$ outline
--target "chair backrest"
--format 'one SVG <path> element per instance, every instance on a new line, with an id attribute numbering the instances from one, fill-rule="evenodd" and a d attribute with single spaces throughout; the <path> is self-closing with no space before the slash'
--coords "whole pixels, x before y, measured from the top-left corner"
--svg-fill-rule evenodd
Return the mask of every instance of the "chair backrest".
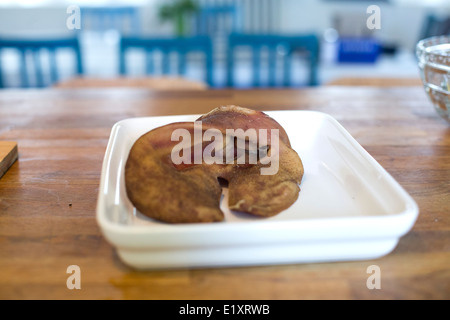
<path id="1" fill-rule="evenodd" d="M 82 57 L 78 38 L 50 39 L 45 40 L 41 39 L 6 39 L 0 38 L 0 56 L 3 52 L 3 49 L 14 49 L 18 54 L 20 58 L 20 86 L 25 88 L 32 87 L 44 87 L 52 84 L 58 81 L 60 77 L 57 61 L 57 51 L 61 49 L 68 48 L 73 52 L 75 68 L 74 73 L 80 76 L 83 72 Z M 45 63 L 43 57 L 45 51 L 48 57 L 48 62 L 47 64 L 49 71 L 45 72 L 44 67 Z M 2 59 L 0 59 L 0 88 L 5 86 L 2 80 Z"/>
<path id="2" fill-rule="evenodd" d="M 80 9 L 82 25 L 82 30 L 86 30 L 98 32 L 104 32 L 110 30 L 115 30 L 122 34 L 132 34 L 137 35 L 141 31 L 139 10 L 137 7 L 129 6 L 103 6 L 99 7 L 93 6 L 85 6 Z"/>
<path id="3" fill-rule="evenodd" d="M 235 5 L 219 5 L 215 6 L 211 5 L 200 6 L 199 12 L 196 15 L 195 23 L 196 29 L 196 34 L 213 36 L 218 35 L 229 35 L 229 34 L 241 31 L 241 17 L 239 8 Z"/>
<path id="4" fill-rule="evenodd" d="M 240 33 L 271 33 L 276 31 L 280 22 L 279 20 L 281 16 L 280 0 L 197 0 L 201 8 L 204 8 L 204 12 L 203 17 L 212 17 L 217 16 L 217 23 L 220 24 L 220 20 L 227 16 L 227 19 L 233 19 L 233 28 L 224 31 L 228 34 L 231 32 Z M 219 26 L 211 27 L 221 29 L 224 27 Z"/>
<path id="5" fill-rule="evenodd" d="M 230 87 L 234 87 L 235 51 L 240 47 L 245 47 L 250 48 L 252 55 L 252 86 L 259 87 L 263 85 L 261 79 L 262 53 L 265 49 L 267 53 L 268 75 L 268 81 L 267 86 L 272 87 L 277 85 L 277 61 L 281 60 L 283 75 L 282 85 L 287 87 L 291 85 L 291 71 L 293 54 L 297 52 L 303 52 L 308 54 L 305 58 L 308 63 L 309 73 L 307 81 L 307 85 L 313 86 L 318 84 L 317 74 L 319 54 L 319 40 L 317 36 L 313 35 L 283 36 L 281 35 L 265 35 L 231 34 L 228 41 L 227 70 L 227 82 Z"/>
<path id="6" fill-rule="evenodd" d="M 171 55 L 174 54 L 177 56 L 176 75 L 186 75 L 187 65 L 188 59 L 187 54 L 194 52 L 201 52 L 204 56 L 204 71 L 206 84 L 213 86 L 213 53 L 212 44 L 210 38 L 206 36 L 197 36 L 195 37 L 156 38 L 121 37 L 120 47 L 119 62 L 120 74 L 127 75 L 127 52 L 131 49 L 140 49 L 144 51 L 146 58 L 146 65 L 145 74 L 150 75 L 156 73 L 155 62 L 155 54 L 160 53 L 162 57 L 161 61 L 161 73 L 164 75 L 169 75 L 171 71 Z"/>

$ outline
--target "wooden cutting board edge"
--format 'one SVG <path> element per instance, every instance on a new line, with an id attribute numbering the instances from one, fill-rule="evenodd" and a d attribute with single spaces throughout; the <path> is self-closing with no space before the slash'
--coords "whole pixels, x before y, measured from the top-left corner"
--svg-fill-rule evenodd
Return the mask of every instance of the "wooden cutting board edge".
<path id="1" fill-rule="evenodd" d="M 18 147 L 16 142 L 10 141 L 0 141 L 0 179 L 14 163 L 18 158 Z"/>

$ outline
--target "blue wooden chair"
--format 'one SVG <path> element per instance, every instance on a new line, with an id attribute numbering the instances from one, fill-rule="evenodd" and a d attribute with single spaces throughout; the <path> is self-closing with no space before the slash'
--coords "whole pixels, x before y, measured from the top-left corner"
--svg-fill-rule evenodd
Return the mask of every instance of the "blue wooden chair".
<path id="1" fill-rule="evenodd" d="M 282 60 L 282 81 L 281 85 L 286 87 L 291 86 L 291 80 L 292 76 L 291 71 L 293 54 L 302 52 L 307 54 L 306 59 L 308 63 L 309 73 L 306 84 L 310 86 L 314 86 L 318 84 L 318 80 L 317 75 L 318 71 L 319 49 L 319 40 L 317 36 L 313 35 L 285 36 L 279 35 L 264 35 L 232 34 L 229 38 L 228 44 L 227 65 L 227 80 L 228 86 L 233 87 L 235 83 L 235 68 L 236 52 L 238 48 L 246 47 L 250 49 L 252 54 L 252 87 L 262 87 L 261 74 L 262 61 L 261 54 L 264 49 L 268 52 L 268 81 L 267 86 L 272 87 L 277 86 L 277 65 L 274 61 Z"/>
<path id="2" fill-rule="evenodd" d="M 154 55 L 159 52 L 162 56 L 162 61 L 161 70 L 163 75 L 169 75 L 171 72 L 171 55 L 175 54 L 177 58 L 176 70 L 175 74 L 185 76 L 186 74 L 188 59 L 187 54 L 194 52 L 201 52 L 204 56 L 204 67 L 205 81 L 209 86 L 213 86 L 213 55 L 212 44 L 210 38 L 206 36 L 198 36 L 194 37 L 158 38 L 122 37 L 120 44 L 119 64 L 120 74 L 127 75 L 127 52 L 131 49 L 140 49 L 144 51 L 146 56 L 146 64 L 145 73 L 148 75 L 154 75 L 156 72 Z"/>
<path id="3" fill-rule="evenodd" d="M 10 39 L 0 38 L 0 88 L 4 87 L 4 82 L 2 76 L 2 54 L 5 49 L 14 49 L 20 57 L 20 86 L 24 88 L 35 87 L 44 87 L 58 82 L 60 78 L 60 71 L 62 66 L 58 66 L 56 56 L 58 51 L 64 49 L 70 49 L 73 54 L 75 69 L 73 73 L 77 75 L 83 74 L 83 68 L 81 51 L 79 42 L 77 38 L 51 39 L 44 40 L 42 39 Z M 45 64 L 43 60 L 43 56 L 44 50 L 48 56 L 49 63 Z M 50 70 L 44 70 L 44 65 L 47 65 Z"/>
<path id="4" fill-rule="evenodd" d="M 139 8 L 131 6 L 99 6 L 101 7 L 93 6 L 87 6 L 80 8 L 82 25 L 82 31 L 105 32 L 109 30 L 113 30 L 118 32 L 121 34 L 131 34 L 136 35 L 140 33 L 141 31 Z"/>

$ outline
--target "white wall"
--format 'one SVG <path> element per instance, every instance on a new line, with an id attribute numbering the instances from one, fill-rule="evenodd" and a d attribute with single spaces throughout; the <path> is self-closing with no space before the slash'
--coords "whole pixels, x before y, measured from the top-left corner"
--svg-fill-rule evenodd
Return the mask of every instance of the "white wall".
<path id="1" fill-rule="evenodd" d="M 406 1 L 403 1 L 399 4 L 391 4 L 375 1 L 359 1 L 341 2 L 310 0 L 283 0 L 281 10 L 282 20 L 281 27 L 281 31 L 288 32 L 302 32 L 315 31 L 321 34 L 328 28 L 333 27 L 333 16 L 338 13 L 360 16 L 364 22 L 370 15 L 365 12 L 369 5 L 375 4 L 379 6 L 381 10 L 381 29 L 375 31 L 375 36 L 388 43 L 399 43 L 405 50 L 413 49 L 420 36 L 425 18 L 428 13 L 435 12 L 441 14 L 446 13 L 450 15 L 450 5 L 445 8 L 439 7 L 427 7 L 416 5 L 408 5 Z"/>
<path id="2" fill-rule="evenodd" d="M 277 2 L 277 9 L 272 12 L 276 21 L 275 26 L 279 29 L 274 31 L 292 33 L 314 31 L 320 34 L 328 28 L 333 26 L 333 16 L 337 13 L 352 13 L 364 18 L 368 17 L 366 10 L 370 4 L 378 4 L 381 9 L 382 28 L 376 34 L 379 38 L 388 42 L 397 42 L 406 48 L 412 48 L 420 35 L 426 13 L 432 11 L 450 14 L 450 0 L 444 1 L 449 4 L 443 8 L 441 0 L 431 0 L 426 3 L 437 3 L 435 7 L 427 8 L 416 4 L 419 0 L 414 0 L 413 4 L 407 0 L 396 0 L 399 4 L 388 4 L 375 1 L 360 1 L 340 2 L 316 0 L 271 0 Z M 19 35 L 48 34 L 66 34 L 71 32 L 66 28 L 66 20 L 68 16 L 66 10 L 71 1 L 60 1 L 56 2 L 49 0 L 38 6 L 20 6 L 16 4 L 6 5 L 0 5 L 0 35 Z M 170 24 L 161 24 L 157 16 L 157 5 L 164 0 L 135 0 L 134 3 L 141 4 L 141 23 L 144 33 L 157 34 L 170 34 L 172 29 Z M 241 0 L 248 5 L 252 1 L 256 4 L 264 0 Z M 249 20 L 251 14 L 248 9 L 245 21 Z M 81 3 L 92 3 L 96 0 L 86 1 L 82 0 Z M 71 3 L 80 3 L 75 0 Z M 112 3 L 119 3 L 119 0 Z"/>
<path id="3" fill-rule="evenodd" d="M 41 34 L 45 35 L 50 34 L 68 34 L 69 30 L 66 27 L 66 20 L 68 16 L 66 13 L 66 7 L 60 6 L 55 6 L 31 8 L 24 8 L 13 6 L 15 7 L 0 7 L 0 36 L 11 35 L 30 35 Z"/>

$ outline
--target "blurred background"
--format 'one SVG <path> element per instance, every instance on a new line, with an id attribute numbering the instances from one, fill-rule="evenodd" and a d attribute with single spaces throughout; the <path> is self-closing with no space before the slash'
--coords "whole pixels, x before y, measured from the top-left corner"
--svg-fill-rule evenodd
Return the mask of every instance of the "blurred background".
<path id="1" fill-rule="evenodd" d="M 386 83 L 391 78 L 402 78 L 408 83 L 420 83 L 415 54 L 415 46 L 419 39 L 450 33 L 450 0 L 400 0 L 370 1 L 348 0 L 83 0 L 76 1 L 52 0 L 0 0 L 0 88 L 123 85 L 182 87 L 182 82 L 167 82 L 167 78 L 187 80 L 192 87 L 226 88 L 299 87 L 358 82 L 359 78 L 373 78 Z"/>

